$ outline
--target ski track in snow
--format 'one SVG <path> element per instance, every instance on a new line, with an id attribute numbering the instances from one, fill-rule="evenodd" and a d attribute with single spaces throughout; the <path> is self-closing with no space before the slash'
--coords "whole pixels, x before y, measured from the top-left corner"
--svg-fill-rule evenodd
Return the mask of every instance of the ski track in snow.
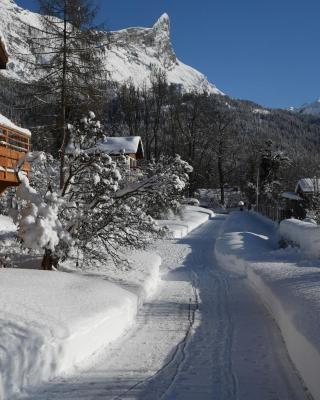
<path id="1" fill-rule="evenodd" d="M 55 380 L 31 391 L 18 399 L 39 400 L 87 400 L 92 399 L 125 400 L 133 399 L 146 400 L 160 399 L 167 400 L 214 400 L 301 400 L 307 398 L 303 385 L 290 362 L 279 332 L 270 315 L 243 279 L 232 277 L 218 267 L 214 258 L 214 243 L 225 216 L 217 216 L 183 239 L 159 242 L 155 247 L 163 259 L 161 284 L 155 298 L 140 309 L 135 327 L 124 336 L 94 357 L 89 364 L 76 374 Z"/>

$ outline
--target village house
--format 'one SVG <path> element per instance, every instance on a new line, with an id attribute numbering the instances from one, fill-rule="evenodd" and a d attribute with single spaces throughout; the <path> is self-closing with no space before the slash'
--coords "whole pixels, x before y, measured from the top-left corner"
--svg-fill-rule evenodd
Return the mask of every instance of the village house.
<path id="1" fill-rule="evenodd" d="M 138 161 L 144 158 L 144 151 L 142 141 L 140 136 L 130 136 L 128 137 L 104 137 L 103 141 L 98 144 L 93 150 L 97 153 L 101 153 L 102 152 L 110 155 L 112 159 L 117 160 L 123 155 L 127 156 L 128 160 L 128 165 L 130 169 L 134 169 L 138 166 Z"/>
<path id="2" fill-rule="evenodd" d="M 6 117 L 0 114 L 0 196 L 9 186 L 17 186 L 20 184 L 16 169 L 19 159 L 30 150 L 30 141 L 31 133 L 29 130 L 21 128 L 16 125 Z M 0 38 L 0 69 L 5 69 L 8 61 L 8 54 L 5 47 L 3 39 Z M 21 168 L 27 175 L 30 169 L 29 163 L 24 163 Z"/>
<path id="3" fill-rule="evenodd" d="M 314 195 L 320 193 L 320 179 L 316 178 L 301 178 L 297 183 L 294 192 L 286 192 L 282 193 L 282 201 L 285 212 L 286 217 L 294 217 L 300 219 L 304 219 L 306 216 L 306 210 L 312 206 L 312 202 Z"/>

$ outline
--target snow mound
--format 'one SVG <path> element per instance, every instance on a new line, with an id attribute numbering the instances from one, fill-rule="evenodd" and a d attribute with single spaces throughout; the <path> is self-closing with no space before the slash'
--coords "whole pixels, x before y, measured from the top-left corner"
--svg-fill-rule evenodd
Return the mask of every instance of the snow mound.
<path id="1" fill-rule="evenodd" d="M 201 207 L 193 206 L 185 206 L 182 213 L 182 217 L 175 217 L 175 219 L 161 220 L 157 221 L 158 225 L 167 227 L 169 231 L 169 236 L 173 238 L 182 238 L 196 228 L 210 219 L 215 215 L 213 211 Z"/>
<path id="2" fill-rule="evenodd" d="M 320 368 L 320 339 L 319 335 L 320 325 L 319 315 L 320 311 L 320 263 L 302 259 L 301 254 L 293 249 L 277 249 L 276 244 L 277 232 L 270 224 L 266 224 L 253 213 L 234 213 L 226 220 L 215 247 L 215 256 L 222 267 L 248 279 L 275 319 L 280 329 L 290 356 L 305 383 L 315 400 L 320 400 L 319 372 Z"/>
<path id="3" fill-rule="evenodd" d="M 302 221 L 294 219 L 289 219 L 281 221 L 279 231 L 280 235 L 283 239 L 292 243 L 299 246 L 306 255 L 311 257 L 320 258 L 320 226 L 313 223 L 307 222 Z"/>
<path id="4" fill-rule="evenodd" d="M 0 234 L 8 234 L 8 235 L 13 233 L 16 232 L 16 226 L 13 222 L 12 218 L 8 217 L 9 216 L 0 215 Z"/>
<path id="5" fill-rule="evenodd" d="M 26 387 L 50 379 L 59 374 L 72 370 L 103 346 L 114 340 L 132 325 L 137 311 L 137 296 L 111 283 L 98 279 L 60 272 L 59 273 L 33 270 L 0 269 L 0 300 L 1 304 L 0 319 L 0 359 L 1 363 L 0 378 L 0 396 L 1 400 L 10 399 L 13 394 Z"/>
<path id="6" fill-rule="evenodd" d="M 116 284 L 138 296 L 139 305 L 152 298 L 156 291 L 160 278 L 159 274 L 160 266 L 162 261 L 160 256 L 152 252 L 141 250 L 130 250 L 121 255 L 128 259 L 129 264 L 117 265 L 105 261 L 98 264 L 84 265 L 81 270 L 82 273 L 106 279 L 110 282 Z M 79 272 L 79 269 L 69 260 L 64 263 L 61 267 L 62 270 L 69 272 Z"/>

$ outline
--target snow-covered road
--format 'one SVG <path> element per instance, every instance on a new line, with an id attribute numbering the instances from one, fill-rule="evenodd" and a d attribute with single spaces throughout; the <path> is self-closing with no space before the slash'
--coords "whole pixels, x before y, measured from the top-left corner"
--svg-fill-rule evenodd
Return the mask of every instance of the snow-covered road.
<path id="1" fill-rule="evenodd" d="M 214 258 L 214 243 L 225 216 L 217 216 L 183 239 L 176 241 L 164 241 L 157 245 L 157 250 L 163 258 L 162 281 L 155 298 L 141 308 L 135 327 L 125 336 L 104 350 L 77 374 L 53 381 L 21 398 L 36 400 L 62 399 L 66 400 L 113 399 L 133 399 L 234 400 L 298 400 L 307 398 L 302 385 L 289 360 L 277 327 L 257 296 L 247 285 L 245 279 L 232 277 L 218 267 Z"/>

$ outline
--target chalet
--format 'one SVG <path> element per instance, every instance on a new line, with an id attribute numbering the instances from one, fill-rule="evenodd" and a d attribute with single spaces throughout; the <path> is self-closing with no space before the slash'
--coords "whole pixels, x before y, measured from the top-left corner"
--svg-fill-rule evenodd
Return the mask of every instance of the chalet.
<path id="1" fill-rule="evenodd" d="M 295 189 L 295 193 L 300 196 L 304 199 L 306 200 L 311 199 L 314 195 L 315 194 L 320 193 L 320 179 L 316 178 L 304 178 L 299 180 L 297 184 Z"/>
<path id="2" fill-rule="evenodd" d="M 124 155 L 128 157 L 130 169 L 132 168 L 136 168 L 138 160 L 144 159 L 144 151 L 142 141 L 140 136 L 130 136 L 128 137 L 104 137 L 103 141 L 98 144 L 95 148 L 90 150 L 97 153 L 102 152 L 110 155 L 114 160 Z"/>
<path id="3" fill-rule="evenodd" d="M 3 40 L 0 34 L 0 69 L 6 69 L 6 67 L 8 60 L 8 54 Z"/>
<path id="4" fill-rule="evenodd" d="M 316 178 L 303 178 L 298 181 L 295 188 L 295 192 L 285 192 L 281 194 L 282 200 L 282 206 L 285 211 L 285 215 L 287 218 L 292 217 L 299 219 L 304 219 L 306 216 L 306 211 L 311 205 L 314 195 L 320 193 L 320 179 Z"/>
<path id="5" fill-rule="evenodd" d="M 18 127 L 8 119 L 0 114 L 0 195 L 10 186 L 18 186 L 20 183 L 15 169 L 20 158 L 30 150 L 30 140 L 31 134 L 29 130 Z M 30 169 L 29 163 L 24 163 L 21 170 L 27 174 Z"/>
<path id="6" fill-rule="evenodd" d="M 30 150 L 30 142 L 31 132 L 26 129 L 20 128 L 7 118 L 0 114 L 0 196 L 9 186 L 18 186 L 20 182 L 16 171 L 16 167 L 20 158 Z M 0 34 L 0 69 L 5 69 L 8 61 L 8 54 L 3 40 Z M 30 169 L 29 163 L 24 163 L 20 169 L 27 174 Z"/>

